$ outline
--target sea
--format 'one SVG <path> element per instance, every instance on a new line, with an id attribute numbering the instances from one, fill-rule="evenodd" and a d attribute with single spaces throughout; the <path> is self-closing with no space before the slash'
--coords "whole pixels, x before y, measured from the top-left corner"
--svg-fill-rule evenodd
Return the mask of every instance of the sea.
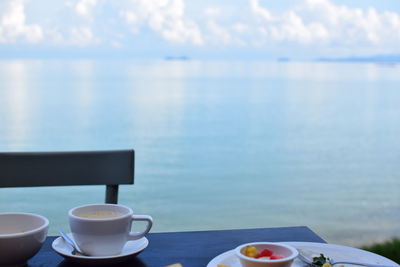
<path id="1" fill-rule="evenodd" d="M 154 221 L 153 232 L 187 231 L 270 227 L 307 226 L 330 243 L 359 246 L 400 236 L 400 64 L 385 64 L 346 62 L 295 62 L 164 60 L 106 59 L 68 60 L 64 59 L 14 60 L 0 60 L 0 151 L 53 151 L 134 149 L 136 154 L 135 184 L 120 187 L 119 203 L 131 207 L 135 213 L 152 215 Z M 22 211 L 41 214 L 50 220 L 49 235 L 57 235 L 59 230 L 69 231 L 67 213 L 74 206 L 104 202 L 104 186 L 75 186 L 71 187 L 0 188 L 0 212 Z M 136 223 L 133 227 L 139 229 L 142 225 Z"/>

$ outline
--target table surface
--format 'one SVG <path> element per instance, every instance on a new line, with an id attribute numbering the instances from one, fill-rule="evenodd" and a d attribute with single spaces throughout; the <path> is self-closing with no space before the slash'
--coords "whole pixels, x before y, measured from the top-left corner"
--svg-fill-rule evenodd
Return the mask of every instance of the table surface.
<path id="1" fill-rule="evenodd" d="M 145 236 L 149 239 L 149 246 L 134 258 L 122 263 L 115 264 L 112 266 L 125 267 L 163 267 L 175 263 L 180 263 L 185 267 L 206 267 L 211 260 L 218 255 L 229 250 L 233 249 L 239 245 L 244 243 L 262 241 L 277 242 L 284 241 L 317 242 L 325 243 L 325 241 L 306 226 L 297 226 L 295 227 L 265 228 L 253 229 L 225 230 L 185 232 L 151 233 Z M 64 259 L 52 249 L 51 245 L 55 238 L 51 236 L 47 238 L 45 243 L 37 255 L 28 261 L 28 267 L 73 267 L 79 265 Z"/>

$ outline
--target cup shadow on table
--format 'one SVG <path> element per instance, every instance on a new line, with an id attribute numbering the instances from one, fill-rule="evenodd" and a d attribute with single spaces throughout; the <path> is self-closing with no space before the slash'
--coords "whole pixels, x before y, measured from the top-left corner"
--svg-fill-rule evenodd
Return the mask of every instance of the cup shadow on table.
<path id="1" fill-rule="evenodd" d="M 125 267 L 149 267 L 140 259 L 135 257 L 135 258 L 130 259 L 122 262 L 116 262 L 112 264 L 112 266 Z M 99 267 L 104 266 L 104 267 L 109 266 L 111 265 L 106 263 L 102 264 L 95 263 L 91 264 L 81 264 L 65 259 L 56 266 L 59 267 L 79 267 L 83 266 L 88 267 L 95 266 Z"/>

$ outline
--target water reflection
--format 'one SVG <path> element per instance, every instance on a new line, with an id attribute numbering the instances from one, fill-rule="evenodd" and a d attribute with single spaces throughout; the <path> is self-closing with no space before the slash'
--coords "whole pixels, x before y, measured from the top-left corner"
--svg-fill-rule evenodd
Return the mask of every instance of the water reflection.
<path id="1" fill-rule="evenodd" d="M 94 62 L 89 60 L 85 61 L 80 61 L 75 64 L 75 68 L 73 69 L 72 76 L 73 79 L 77 80 L 76 86 L 71 86 L 70 91 L 71 89 L 74 99 L 71 100 L 76 103 L 79 113 L 76 118 L 78 123 L 77 128 L 84 128 L 88 125 L 95 115 L 94 104 L 96 100 L 96 90 L 95 86 L 96 80 L 96 74 L 94 68 Z"/>
<path id="2" fill-rule="evenodd" d="M 1 101 L 0 113 L 2 114 L 3 122 L 1 123 L 3 128 L 2 132 L 3 140 L 2 145 L 6 146 L 6 149 L 16 150 L 25 148 L 27 144 L 19 141 L 28 139 L 31 134 L 32 135 L 34 122 L 32 119 L 36 110 L 33 107 L 35 101 L 34 99 L 35 95 L 30 93 L 29 88 L 29 73 L 30 69 L 26 62 L 18 61 L 8 61 L 6 62 L 2 62 L 3 67 L 1 69 L 2 82 L 3 86 L 2 91 L 3 98 Z"/>

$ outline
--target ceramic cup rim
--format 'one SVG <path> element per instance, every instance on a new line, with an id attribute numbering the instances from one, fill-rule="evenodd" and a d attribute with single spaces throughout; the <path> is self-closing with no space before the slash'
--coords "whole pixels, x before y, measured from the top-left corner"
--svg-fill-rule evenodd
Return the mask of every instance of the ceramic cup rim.
<path id="1" fill-rule="evenodd" d="M 74 219 L 77 220 L 90 222 L 109 221 L 113 221 L 121 219 L 128 217 L 131 217 L 133 214 L 133 210 L 130 208 L 124 205 L 118 204 L 110 204 L 105 203 L 101 204 L 88 204 L 75 207 L 70 209 L 68 212 L 69 217 Z M 85 208 L 96 207 L 116 207 L 121 208 L 126 210 L 126 213 L 125 213 L 120 216 L 104 218 L 90 218 L 78 216 L 73 213 L 77 211 L 77 210 Z"/>
<path id="2" fill-rule="evenodd" d="M 0 239 L 14 238 L 18 237 L 22 237 L 37 233 L 42 231 L 46 229 L 49 225 L 49 220 L 45 217 L 41 215 L 33 213 L 21 212 L 3 212 L 5 213 L 0 213 L 0 218 L 1 216 L 16 215 L 20 215 L 25 216 L 34 217 L 38 218 L 42 220 L 42 224 L 40 226 L 30 230 L 20 233 L 0 234 Z"/>
<path id="3" fill-rule="evenodd" d="M 285 262 L 293 260 L 298 256 L 298 252 L 297 249 L 289 245 L 277 242 L 251 242 L 253 243 L 248 243 L 240 245 L 236 248 L 235 249 L 235 254 L 241 259 L 253 262 L 266 263 L 276 263 Z M 259 245 L 270 245 L 279 247 L 283 247 L 289 250 L 291 253 L 290 255 L 284 258 L 280 259 L 269 260 L 252 258 L 252 257 L 245 256 L 241 251 L 244 247 L 249 246 L 256 246 Z"/>

